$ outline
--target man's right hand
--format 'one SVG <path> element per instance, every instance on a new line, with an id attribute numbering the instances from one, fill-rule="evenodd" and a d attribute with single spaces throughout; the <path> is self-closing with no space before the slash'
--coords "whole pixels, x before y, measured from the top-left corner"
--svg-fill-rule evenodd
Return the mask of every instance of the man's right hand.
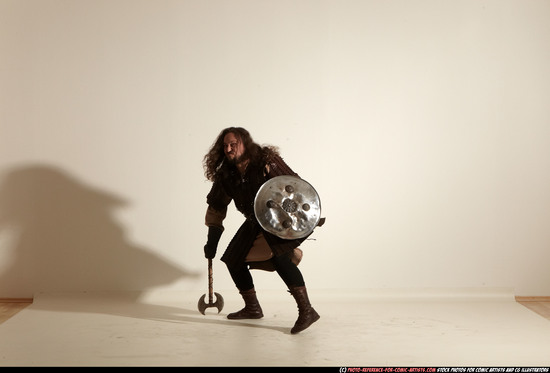
<path id="1" fill-rule="evenodd" d="M 207 242 L 204 247 L 204 254 L 207 259 L 212 259 L 215 257 L 219 241 L 223 232 L 223 228 L 218 227 L 214 226 L 210 226 L 208 231 L 208 235 Z"/>

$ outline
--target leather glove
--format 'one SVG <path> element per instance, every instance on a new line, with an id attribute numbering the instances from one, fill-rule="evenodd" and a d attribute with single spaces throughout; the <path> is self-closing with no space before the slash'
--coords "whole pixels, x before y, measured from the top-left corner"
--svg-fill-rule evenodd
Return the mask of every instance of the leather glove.
<path id="1" fill-rule="evenodd" d="M 213 259 L 216 254 L 218 244 L 224 229 L 219 227 L 214 226 L 210 226 L 208 232 L 207 238 L 207 242 L 204 248 L 205 257 L 208 259 Z"/>

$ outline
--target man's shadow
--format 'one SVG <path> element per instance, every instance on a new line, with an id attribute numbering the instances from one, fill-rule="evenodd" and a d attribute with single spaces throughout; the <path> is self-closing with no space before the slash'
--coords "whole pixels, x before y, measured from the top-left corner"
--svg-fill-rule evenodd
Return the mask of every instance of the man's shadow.
<path id="1" fill-rule="evenodd" d="M 164 260 L 150 251 L 129 242 L 123 227 L 113 217 L 115 210 L 128 205 L 126 200 L 86 185 L 58 168 L 42 165 L 33 165 L 8 171 L 0 181 L 0 234 L 4 234 L 3 256 L 11 256 L 11 264 L 0 275 L 0 295 L 17 289 L 17 295 L 29 296 L 37 292 L 96 291 L 141 290 L 171 283 L 183 277 L 194 275 L 179 267 Z"/>
<path id="2" fill-rule="evenodd" d="M 114 211 L 128 205 L 127 201 L 117 196 L 87 185 L 60 169 L 49 165 L 30 165 L 13 169 L 0 176 L 0 253 L 2 258 L 9 258 L 9 264 L 5 263 L 0 268 L 0 297 L 29 298 L 38 293 L 89 292 L 125 293 L 122 298 L 112 297 L 101 305 L 90 302 L 73 302 L 66 311 L 103 313 L 123 316 L 175 322 L 205 322 L 223 324 L 228 322 L 196 318 L 197 310 L 142 303 L 139 299 L 146 290 L 169 284 L 186 277 L 195 278 L 203 273 L 192 273 L 129 241 L 125 234 L 124 227 L 114 219 Z M 32 308 L 44 306 L 40 303 Z M 257 327 L 253 324 L 244 324 Z"/>

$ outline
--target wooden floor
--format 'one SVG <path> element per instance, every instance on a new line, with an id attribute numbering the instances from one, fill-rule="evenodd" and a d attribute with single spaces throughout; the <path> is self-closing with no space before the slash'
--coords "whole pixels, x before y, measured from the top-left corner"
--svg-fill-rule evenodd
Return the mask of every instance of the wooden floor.
<path id="1" fill-rule="evenodd" d="M 550 320 L 550 297 L 516 297 L 516 301 L 534 312 L 547 319 Z M 0 324 L 4 322 L 31 304 L 32 304 L 32 300 L 28 299 L 20 300 L 22 299 L 2 299 L 0 302 Z"/>
<path id="2" fill-rule="evenodd" d="M 0 302 L 0 324 L 4 322 L 16 314 L 23 309 L 32 304 L 32 300 L 10 299 L 2 299 Z"/>
<path id="3" fill-rule="evenodd" d="M 543 317 L 550 320 L 550 297 L 516 297 L 516 301 L 531 310 Z"/>

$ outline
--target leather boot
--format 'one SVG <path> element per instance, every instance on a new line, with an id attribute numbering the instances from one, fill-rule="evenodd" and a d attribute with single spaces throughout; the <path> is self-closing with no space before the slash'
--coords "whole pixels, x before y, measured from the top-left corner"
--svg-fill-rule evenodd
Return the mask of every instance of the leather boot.
<path id="1" fill-rule="evenodd" d="M 245 307 L 239 311 L 232 313 L 228 314 L 227 317 L 229 319 L 258 319 L 263 317 L 263 313 L 257 298 L 256 293 L 254 288 L 251 289 L 244 291 L 240 291 L 240 295 L 241 294 L 245 303 Z"/>
<path id="2" fill-rule="evenodd" d="M 298 306 L 299 315 L 297 320 L 294 326 L 291 330 L 291 334 L 295 334 L 300 332 L 306 329 L 320 318 L 319 314 L 314 310 L 309 301 L 307 291 L 305 285 L 300 287 L 293 287 L 289 289 L 289 291 L 295 299 Z"/>

